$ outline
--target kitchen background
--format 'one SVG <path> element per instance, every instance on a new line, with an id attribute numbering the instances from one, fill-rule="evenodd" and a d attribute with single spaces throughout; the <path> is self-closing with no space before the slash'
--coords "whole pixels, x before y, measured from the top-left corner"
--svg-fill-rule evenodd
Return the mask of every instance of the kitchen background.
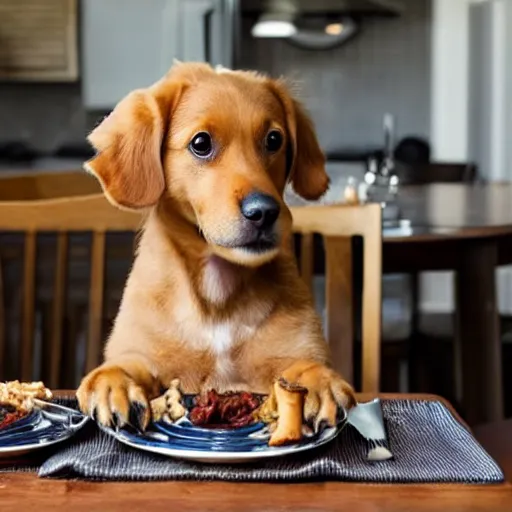
<path id="1" fill-rule="evenodd" d="M 388 111 L 397 118 L 397 137 L 412 134 L 428 138 L 430 132 L 432 27 L 432 8 L 430 0 L 408 0 L 402 14 L 396 18 L 374 17 L 362 18 L 362 33 L 341 47 L 322 51 L 305 50 L 292 46 L 284 40 L 255 38 L 251 36 L 251 27 L 256 19 L 250 12 L 243 16 L 236 67 L 262 70 L 275 76 L 284 75 L 291 78 L 297 85 L 301 96 L 314 118 L 320 139 L 327 151 L 378 147 L 382 145 L 382 117 Z M 71 83 L 0 83 L 0 110 L 3 121 L 0 125 L 0 141 L 24 142 L 38 152 L 52 154 L 65 146 L 79 146 L 84 144 L 84 136 L 98 120 L 98 112 L 88 108 L 84 101 L 81 79 Z M 149 53 L 160 52 L 160 48 L 140 45 L 134 63 L 129 47 L 123 57 L 137 70 L 137 59 L 143 59 Z M 141 4 L 141 9 L 148 8 L 144 2 L 130 0 L 132 15 L 137 16 L 136 3 Z M 155 14 L 165 8 L 165 1 L 153 0 Z M 100 6 L 95 6 L 92 13 L 101 14 Z M 97 0 L 81 0 L 94 6 Z M 92 32 L 97 28 L 92 24 L 85 29 Z M 326 4 L 343 5 L 342 1 L 333 1 Z M 51 0 L 50 4 L 62 4 L 62 0 Z M 100 53 L 88 59 L 103 59 Z M 116 37 L 114 28 L 108 37 Z M 140 85 L 148 82 L 141 76 Z M 87 82 L 95 78 L 80 77 Z M 2 0 L 0 4 L 14 2 Z"/>
<path id="2" fill-rule="evenodd" d="M 394 143 L 412 135 L 429 143 L 432 159 L 443 162 L 476 162 L 480 179 L 497 180 L 512 179 L 512 147 L 506 139 L 512 128 L 512 3 L 508 0 L 418 0 L 396 1 L 372 0 L 303 0 L 295 5 L 310 17 L 307 27 L 332 25 L 335 34 L 348 28 L 354 19 L 359 30 L 343 44 L 322 51 L 305 49 L 285 39 L 253 37 L 251 30 L 264 13 L 277 9 L 287 11 L 290 1 L 213 0 L 0 0 L 0 170 L 33 169 L 71 169 L 80 167 L 90 153 L 85 141 L 86 134 L 130 89 L 147 85 L 161 76 L 172 63 L 172 59 L 205 60 L 230 67 L 249 68 L 289 77 L 314 118 L 319 138 L 329 158 L 328 167 L 333 179 L 362 178 L 368 154 L 384 147 L 383 117 L 390 113 L 394 120 Z M 406 282 L 399 276 L 385 276 L 384 320 L 388 338 L 406 335 L 410 313 Z M 453 311 L 452 273 L 430 273 L 422 276 L 420 308 L 428 313 L 449 313 Z M 512 316 L 512 271 L 501 268 L 498 274 L 500 311 Z"/>

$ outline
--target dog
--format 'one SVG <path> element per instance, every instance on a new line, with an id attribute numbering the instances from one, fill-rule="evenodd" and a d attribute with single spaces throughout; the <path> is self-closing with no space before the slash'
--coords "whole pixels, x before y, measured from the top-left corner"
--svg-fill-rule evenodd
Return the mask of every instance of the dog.
<path id="1" fill-rule="evenodd" d="M 129 93 L 87 137 L 97 154 L 83 166 L 97 177 L 108 200 L 119 208 L 142 210 L 144 221 L 134 262 L 123 293 L 121 304 L 105 349 L 103 364 L 84 377 L 77 392 L 80 409 L 103 425 L 120 427 L 130 422 L 144 429 L 150 420 L 149 401 L 178 377 L 185 394 L 212 389 L 222 392 L 232 390 L 268 394 L 274 381 L 280 377 L 308 389 L 303 418 L 309 422 L 335 424 L 338 407 L 350 408 L 356 403 L 352 387 L 331 368 L 329 350 L 310 293 L 299 276 L 291 246 L 292 216 L 282 197 L 289 182 L 297 194 L 308 200 L 319 199 L 329 187 L 324 158 L 310 119 L 284 82 L 254 72 L 219 69 L 203 63 L 176 63 L 165 77 L 149 87 Z"/>

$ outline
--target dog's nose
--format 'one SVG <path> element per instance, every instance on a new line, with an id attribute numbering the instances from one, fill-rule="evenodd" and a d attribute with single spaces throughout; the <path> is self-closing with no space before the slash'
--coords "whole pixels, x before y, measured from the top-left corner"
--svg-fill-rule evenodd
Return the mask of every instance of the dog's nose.
<path id="1" fill-rule="evenodd" d="M 251 221 L 256 226 L 259 228 L 270 228 L 278 218 L 280 210 L 280 204 L 272 197 L 268 195 L 260 193 L 252 193 L 244 198 L 241 203 L 241 211 L 245 218 Z"/>

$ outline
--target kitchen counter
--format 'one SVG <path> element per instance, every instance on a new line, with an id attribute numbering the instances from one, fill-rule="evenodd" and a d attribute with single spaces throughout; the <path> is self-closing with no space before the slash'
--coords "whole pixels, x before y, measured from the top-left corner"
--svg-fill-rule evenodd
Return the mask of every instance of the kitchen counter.
<path id="1" fill-rule="evenodd" d="M 64 171 L 81 170 L 83 165 L 84 159 L 57 157 L 45 157 L 43 158 L 37 158 L 31 161 L 14 161 L 0 160 L 0 172 L 20 172 L 43 171 Z"/>

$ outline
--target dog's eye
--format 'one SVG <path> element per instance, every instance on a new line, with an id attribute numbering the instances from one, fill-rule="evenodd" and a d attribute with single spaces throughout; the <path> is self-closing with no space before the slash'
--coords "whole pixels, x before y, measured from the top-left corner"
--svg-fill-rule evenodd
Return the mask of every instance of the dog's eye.
<path id="1" fill-rule="evenodd" d="M 276 130 L 272 130 L 266 135 L 265 147 L 268 152 L 273 153 L 277 152 L 281 148 L 283 141 L 283 137 L 280 131 Z"/>
<path id="2" fill-rule="evenodd" d="M 200 132 L 195 135 L 192 139 L 189 145 L 190 150 L 197 156 L 203 158 L 210 156 L 213 148 L 211 136 L 205 132 Z"/>

